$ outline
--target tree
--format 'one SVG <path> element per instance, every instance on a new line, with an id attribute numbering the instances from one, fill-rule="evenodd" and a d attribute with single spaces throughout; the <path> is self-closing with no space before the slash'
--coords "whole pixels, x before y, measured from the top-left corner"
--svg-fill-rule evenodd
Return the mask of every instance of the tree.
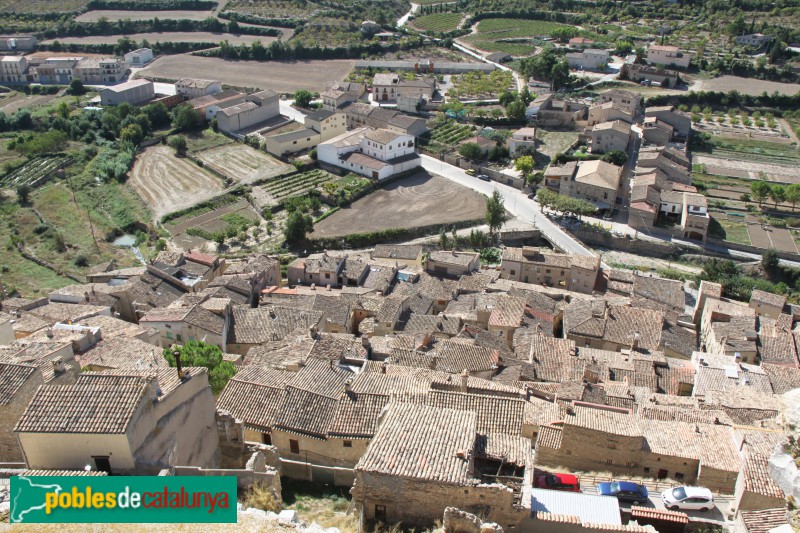
<path id="1" fill-rule="evenodd" d="M 65 119 L 69 118 L 69 115 L 71 110 L 69 104 L 65 101 L 61 101 L 58 105 L 56 109 L 58 116 Z"/>
<path id="2" fill-rule="evenodd" d="M 528 180 L 534 167 L 534 159 L 529 155 L 516 158 L 514 165 L 516 170 L 522 173 L 523 178 L 527 184 Z"/>
<path id="3" fill-rule="evenodd" d="M 81 80 L 77 79 L 73 79 L 70 83 L 68 91 L 70 95 L 79 96 L 83 95 L 87 92 Z"/>
<path id="4" fill-rule="evenodd" d="M 297 90 L 294 94 L 294 103 L 297 107 L 306 108 L 310 105 L 311 101 L 313 98 L 313 93 L 304 89 L 300 89 L 302 90 Z"/>
<path id="5" fill-rule="evenodd" d="M 178 366 L 174 351 L 179 353 L 182 368 L 195 367 L 204 367 L 208 369 L 208 379 L 213 395 L 221 392 L 227 383 L 236 373 L 236 369 L 233 364 L 223 359 L 222 350 L 217 346 L 200 341 L 188 341 L 182 346 L 176 346 L 164 349 L 163 354 L 172 368 Z"/>
<path id="6" fill-rule="evenodd" d="M 786 200 L 792 204 L 792 210 L 794 211 L 797 202 L 800 202 L 800 184 L 792 184 L 787 186 L 785 190 L 786 194 Z"/>
<path id="7" fill-rule="evenodd" d="M 306 236 L 313 228 L 313 222 L 310 216 L 298 211 L 294 211 L 288 216 L 284 230 L 284 236 L 286 241 L 291 245 L 299 243 L 305 240 Z"/>
<path id="8" fill-rule="evenodd" d="M 570 79 L 569 66 L 566 60 L 561 60 L 552 67 L 550 77 L 553 89 L 556 90 L 568 84 Z"/>
<path id="9" fill-rule="evenodd" d="M 459 148 L 459 154 L 463 157 L 474 160 L 478 160 L 483 158 L 484 154 L 483 149 L 476 143 L 472 142 L 468 142 L 463 144 Z"/>
<path id="10" fill-rule="evenodd" d="M 187 143 L 185 137 L 180 135 L 176 135 L 169 138 L 169 144 L 176 152 L 177 156 L 185 156 L 187 152 Z"/>
<path id="11" fill-rule="evenodd" d="M 451 228 L 452 250 L 457 250 L 458 248 L 458 240 L 457 231 L 455 225 Z"/>
<path id="12" fill-rule="evenodd" d="M 777 209 L 779 203 L 781 203 L 786 200 L 786 195 L 784 187 L 780 185 L 775 185 L 771 187 L 769 195 L 771 199 L 775 202 L 775 208 Z"/>
<path id="13" fill-rule="evenodd" d="M 630 53 L 633 49 L 633 43 L 630 41 L 617 41 L 615 45 L 615 55 L 625 55 Z"/>
<path id="14" fill-rule="evenodd" d="M 144 137 L 144 133 L 142 127 L 137 124 L 131 124 L 126 126 L 120 130 L 120 140 L 123 142 L 129 142 L 137 147 Z"/>
<path id="15" fill-rule="evenodd" d="M 602 156 L 601 160 L 618 166 L 622 166 L 626 163 L 628 158 L 625 152 L 621 150 L 611 150 Z"/>
<path id="16" fill-rule="evenodd" d="M 29 200 L 29 196 L 32 190 L 30 186 L 26 182 L 17 186 L 16 191 L 17 197 L 20 204 L 27 204 Z"/>
<path id="17" fill-rule="evenodd" d="M 771 186 L 766 181 L 760 180 L 751 183 L 751 191 L 753 199 L 759 204 L 759 208 L 761 208 L 763 201 L 770 196 Z"/>
<path id="18" fill-rule="evenodd" d="M 508 105 L 507 109 L 507 113 L 508 117 L 516 121 L 521 121 L 525 119 L 527 107 L 522 100 L 516 99 Z"/>
<path id="19" fill-rule="evenodd" d="M 768 248 L 762 255 L 762 266 L 766 272 L 773 272 L 777 268 L 779 264 L 779 260 L 778 253 L 774 248 Z"/>
<path id="20" fill-rule="evenodd" d="M 504 205 L 504 199 L 497 189 L 495 189 L 490 197 L 487 198 L 486 203 L 486 221 L 489 226 L 490 234 L 494 235 L 496 231 L 500 229 L 506 220 L 506 215 Z"/>
<path id="21" fill-rule="evenodd" d="M 173 123 L 176 129 L 183 131 L 189 131 L 198 127 L 200 123 L 200 118 L 197 112 L 188 104 L 183 104 L 173 109 Z"/>
<path id="22" fill-rule="evenodd" d="M 488 153 L 488 158 L 490 162 L 498 161 L 508 157 L 509 153 L 507 148 L 501 144 L 497 144 L 491 148 Z"/>
<path id="23" fill-rule="evenodd" d="M 448 241 L 446 231 L 443 225 L 440 230 L 439 239 L 439 246 L 441 250 L 446 250 Z"/>

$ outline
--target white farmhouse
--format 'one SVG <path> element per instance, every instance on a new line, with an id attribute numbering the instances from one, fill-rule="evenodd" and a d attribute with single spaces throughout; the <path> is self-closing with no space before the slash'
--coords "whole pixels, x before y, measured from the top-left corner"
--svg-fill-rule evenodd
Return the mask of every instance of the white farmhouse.
<path id="1" fill-rule="evenodd" d="M 413 136 L 382 129 L 360 128 L 345 133 L 320 144 L 318 148 L 318 161 L 375 179 L 382 180 L 420 166 L 421 160 L 415 149 L 415 142 Z"/>

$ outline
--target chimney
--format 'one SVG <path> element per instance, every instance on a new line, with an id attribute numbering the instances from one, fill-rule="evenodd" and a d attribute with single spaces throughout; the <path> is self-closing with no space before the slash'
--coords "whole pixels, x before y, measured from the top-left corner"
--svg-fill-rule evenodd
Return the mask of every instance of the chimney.
<path id="1" fill-rule="evenodd" d="M 468 390 L 468 379 L 469 375 L 467 370 L 465 369 L 464 369 L 461 374 L 461 384 L 460 391 L 466 393 Z"/>
<path id="2" fill-rule="evenodd" d="M 148 396 L 150 400 L 154 403 L 158 402 L 158 398 L 162 395 L 162 389 L 161 391 L 159 380 L 157 375 L 152 375 L 148 380 Z"/>
<path id="3" fill-rule="evenodd" d="M 183 374 L 182 369 L 180 357 L 181 357 L 180 350 L 176 348 L 175 347 L 173 351 L 173 355 L 175 358 L 176 362 L 176 366 L 179 379 L 183 379 Z"/>
<path id="4" fill-rule="evenodd" d="M 351 394 L 352 392 L 350 381 L 349 380 L 344 383 L 344 390 L 345 394 Z"/>
<path id="5" fill-rule="evenodd" d="M 53 366 L 54 374 L 58 375 L 62 374 L 67 371 L 62 357 L 58 357 L 54 358 L 51 362 Z"/>
<path id="6" fill-rule="evenodd" d="M 640 340 L 640 334 L 639 332 L 635 332 L 633 338 L 633 340 L 631 348 L 632 351 L 636 351 L 638 349 Z"/>
<path id="7" fill-rule="evenodd" d="M 88 292 L 85 292 L 84 294 L 84 298 L 86 302 L 89 302 L 90 300 L 90 296 Z"/>
<path id="8" fill-rule="evenodd" d="M 436 370 L 437 366 L 437 360 L 438 358 L 435 354 L 430 357 L 429 362 L 429 369 L 432 370 Z"/>
<path id="9" fill-rule="evenodd" d="M 309 337 L 315 340 L 319 339 L 319 335 L 316 327 L 312 326 L 308 329 Z"/>
<path id="10" fill-rule="evenodd" d="M 387 366 L 384 362 L 380 367 L 382 375 L 383 374 L 386 374 Z"/>
<path id="11" fill-rule="evenodd" d="M 46 336 L 50 339 L 52 339 L 54 337 L 54 333 L 52 328 L 48 327 L 46 331 Z"/>

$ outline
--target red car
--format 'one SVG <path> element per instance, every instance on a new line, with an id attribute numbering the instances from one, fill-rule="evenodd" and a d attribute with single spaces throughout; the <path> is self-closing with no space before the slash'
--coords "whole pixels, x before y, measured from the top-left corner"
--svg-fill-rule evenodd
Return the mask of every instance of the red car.
<path id="1" fill-rule="evenodd" d="M 579 480 L 576 476 L 570 474 L 550 473 L 537 476 L 535 479 L 535 487 L 543 489 L 557 490 L 575 492 L 581 492 Z"/>

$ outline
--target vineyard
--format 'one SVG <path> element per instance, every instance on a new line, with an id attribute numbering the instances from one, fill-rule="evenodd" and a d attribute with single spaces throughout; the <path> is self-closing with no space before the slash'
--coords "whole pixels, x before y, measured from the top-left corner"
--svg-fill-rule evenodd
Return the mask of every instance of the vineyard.
<path id="1" fill-rule="evenodd" d="M 81 11 L 85 9 L 88 1 L 80 0 L 28 0 L 24 2 L 20 2 L 15 0 L 0 0 L 0 12 L 7 13 L 20 13 L 41 14 L 64 13 L 72 13 Z"/>
<path id="2" fill-rule="evenodd" d="M 436 13 L 431 15 L 419 16 L 413 20 L 413 26 L 423 31 L 444 32 L 448 32 L 457 29 L 463 17 L 462 13 Z"/>
<path id="3" fill-rule="evenodd" d="M 449 120 L 437 127 L 430 133 L 430 137 L 427 145 L 427 149 L 434 152 L 451 149 L 465 139 L 474 135 L 473 127 L 465 124 L 460 124 L 454 121 Z"/>
<path id="4" fill-rule="evenodd" d="M 261 208 L 280 204 L 289 198 L 303 194 L 309 190 L 325 182 L 332 180 L 333 176 L 322 170 L 317 169 L 282 178 L 273 178 L 254 187 L 251 193 L 255 204 Z"/>
<path id="5" fill-rule="evenodd" d="M 44 156 L 35 158 L 19 168 L 2 178 L 0 178 L 0 187 L 9 188 L 13 188 L 25 184 L 34 187 L 41 185 L 49 179 L 54 172 L 68 164 L 72 159 L 67 156 Z"/>
<path id="6" fill-rule="evenodd" d="M 281 18 L 298 19 L 310 17 L 320 7 L 310 2 L 299 2 L 287 0 L 259 0 L 255 1 L 247 0 L 234 0 L 228 2 L 225 6 L 226 11 L 231 12 L 257 16 L 267 18 Z"/>

